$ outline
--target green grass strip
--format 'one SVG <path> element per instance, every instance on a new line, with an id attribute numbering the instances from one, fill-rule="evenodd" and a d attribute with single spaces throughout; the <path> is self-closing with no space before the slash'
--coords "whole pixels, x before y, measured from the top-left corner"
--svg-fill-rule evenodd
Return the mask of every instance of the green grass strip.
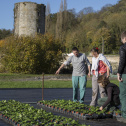
<path id="1" fill-rule="evenodd" d="M 4 80 L 0 81 L 0 88 L 42 88 L 42 81 L 5 81 L 7 80 L 3 81 Z M 72 81 L 70 80 L 64 81 L 66 80 L 45 80 L 44 83 L 44 88 L 72 88 Z M 92 81 L 90 80 L 87 81 L 87 86 L 85 87 L 90 88 L 92 87 Z M 118 85 L 120 83 L 116 80 L 111 80 L 111 82 Z"/>

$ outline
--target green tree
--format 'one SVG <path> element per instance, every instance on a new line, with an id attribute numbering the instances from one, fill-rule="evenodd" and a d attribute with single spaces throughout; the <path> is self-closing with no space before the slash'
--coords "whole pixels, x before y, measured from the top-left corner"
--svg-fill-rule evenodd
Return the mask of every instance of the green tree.
<path id="1" fill-rule="evenodd" d="M 93 40 L 92 44 L 91 42 L 91 47 L 96 47 L 96 46 L 100 48 L 102 51 L 102 43 L 104 40 L 104 50 L 106 54 L 107 52 L 107 54 L 111 52 L 112 51 L 112 47 L 111 38 L 110 31 L 106 28 L 102 27 L 104 28 L 99 29 L 95 34 Z"/>
<path id="2" fill-rule="evenodd" d="M 43 73 L 41 72 L 48 73 L 54 73 L 55 71 L 59 66 L 59 61 L 63 60 L 62 59 L 61 50 L 61 46 L 59 42 L 54 39 L 55 38 L 49 35 L 37 35 L 37 36 L 33 38 L 31 37 L 22 37 L 20 38 L 13 36 L 6 38 L 5 41 L 3 48 L 3 54 L 2 63 L 6 71 L 20 73 L 20 72 L 27 73 Z"/>
<path id="3" fill-rule="evenodd" d="M 94 46 L 98 46 L 100 49 L 101 47 L 103 39 L 105 43 L 105 53 L 114 53 L 112 54 L 118 53 L 119 48 L 121 44 L 120 39 L 120 35 L 126 28 L 125 21 L 126 23 L 126 4 L 125 0 L 120 0 L 117 4 L 112 6 L 113 5 L 108 4 L 102 7 L 103 8 L 99 11 L 95 12 L 92 7 L 88 7 L 83 9 L 78 13 L 76 13 L 75 9 L 67 10 L 67 1 L 65 0 L 61 0 L 61 3 L 59 12 L 55 14 L 50 14 L 50 26 L 48 29 L 48 33 L 53 35 L 63 46 L 63 52 L 67 51 L 67 52 L 71 51 L 72 46 L 77 46 L 80 50 L 88 52 L 90 52 L 90 49 Z M 104 29 L 105 31 L 101 33 L 101 29 Z"/>
<path id="4" fill-rule="evenodd" d="M 1 29 L 0 30 L 0 40 L 5 38 L 11 35 L 12 33 L 12 31 L 11 30 Z"/>

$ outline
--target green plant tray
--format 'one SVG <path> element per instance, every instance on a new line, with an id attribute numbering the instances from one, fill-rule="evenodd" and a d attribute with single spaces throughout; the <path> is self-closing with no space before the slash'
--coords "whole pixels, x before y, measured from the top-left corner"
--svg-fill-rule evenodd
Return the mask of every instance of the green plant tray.
<path id="1" fill-rule="evenodd" d="M 78 125 L 78 126 L 80 125 L 79 122 L 74 120 L 75 119 L 64 117 L 54 115 L 51 113 L 44 111 L 46 110 L 41 109 L 37 109 L 32 106 L 31 106 L 28 104 L 21 103 L 17 101 L 13 100 L 8 100 L 10 101 L 2 100 L 4 101 L 0 101 L 0 119 L 1 119 L 7 123 L 8 123 L 14 126 L 37 126 L 42 125 L 47 126 L 47 125 L 49 126 L 57 124 L 62 125 L 62 124 L 67 126 L 68 125 Z"/>
<path id="2" fill-rule="evenodd" d="M 105 112 L 98 114 L 94 112 L 95 113 L 90 114 L 88 113 L 84 114 L 84 113 L 72 110 L 68 111 L 70 110 L 65 109 L 65 107 L 64 105 L 61 109 L 60 107 L 55 105 L 56 106 L 52 106 L 48 104 L 48 101 L 44 101 L 47 103 L 45 104 L 41 101 L 40 101 L 36 104 L 43 108 L 44 107 L 48 108 L 55 111 L 69 115 L 71 115 L 77 118 L 84 120 L 95 119 L 99 119 L 112 118 L 117 117 L 117 115 L 114 113 L 109 113 L 111 112 L 105 113 Z M 90 112 L 90 108 L 85 108 L 88 109 L 89 109 L 89 113 Z M 118 116 L 122 116 L 119 114 L 118 114 Z"/>

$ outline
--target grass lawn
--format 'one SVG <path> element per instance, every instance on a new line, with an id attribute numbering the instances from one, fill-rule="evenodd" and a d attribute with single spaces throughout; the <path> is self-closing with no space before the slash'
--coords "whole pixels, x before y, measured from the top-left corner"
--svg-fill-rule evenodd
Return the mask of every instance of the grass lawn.
<path id="1" fill-rule="evenodd" d="M 23 79 L 27 78 L 38 77 L 43 75 L 38 75 L 22 74 L 2 74 L 4 73 L 0 74 L 0 88 L 42 88 L 42 81 L 23 81 Z M 44 83 L 44 87 L 47 88 L 72 88 L 72 81 L 70 80 L 45 80 Z M 91 80 L 88 80 L 87 83 L 87 88 L 91 88 L 92 87 L 91 84 L 92 83 Z M 113 80 L 111 80 L 111 82 L 118 85 L 120 83 L 115 79 Z M 22 81 L 16 80 L 17 79 L 22 79 Z"/>

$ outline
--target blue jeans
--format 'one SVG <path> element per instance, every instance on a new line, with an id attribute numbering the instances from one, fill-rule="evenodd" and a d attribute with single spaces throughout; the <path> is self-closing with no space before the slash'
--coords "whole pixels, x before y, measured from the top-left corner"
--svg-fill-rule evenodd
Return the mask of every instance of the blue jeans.
<path id="1" fill-rule="evenodd" d="M 82 76 L 72 76 L 72 80 L 73 92 L 73 101 L 76 102 L 77 101 L 78 91 L 78 84 L 79 82 L 80 92 L 80 103 L 84 103 L 85 92 L 86 88 L 87 79 L 86 75 Z"/>

